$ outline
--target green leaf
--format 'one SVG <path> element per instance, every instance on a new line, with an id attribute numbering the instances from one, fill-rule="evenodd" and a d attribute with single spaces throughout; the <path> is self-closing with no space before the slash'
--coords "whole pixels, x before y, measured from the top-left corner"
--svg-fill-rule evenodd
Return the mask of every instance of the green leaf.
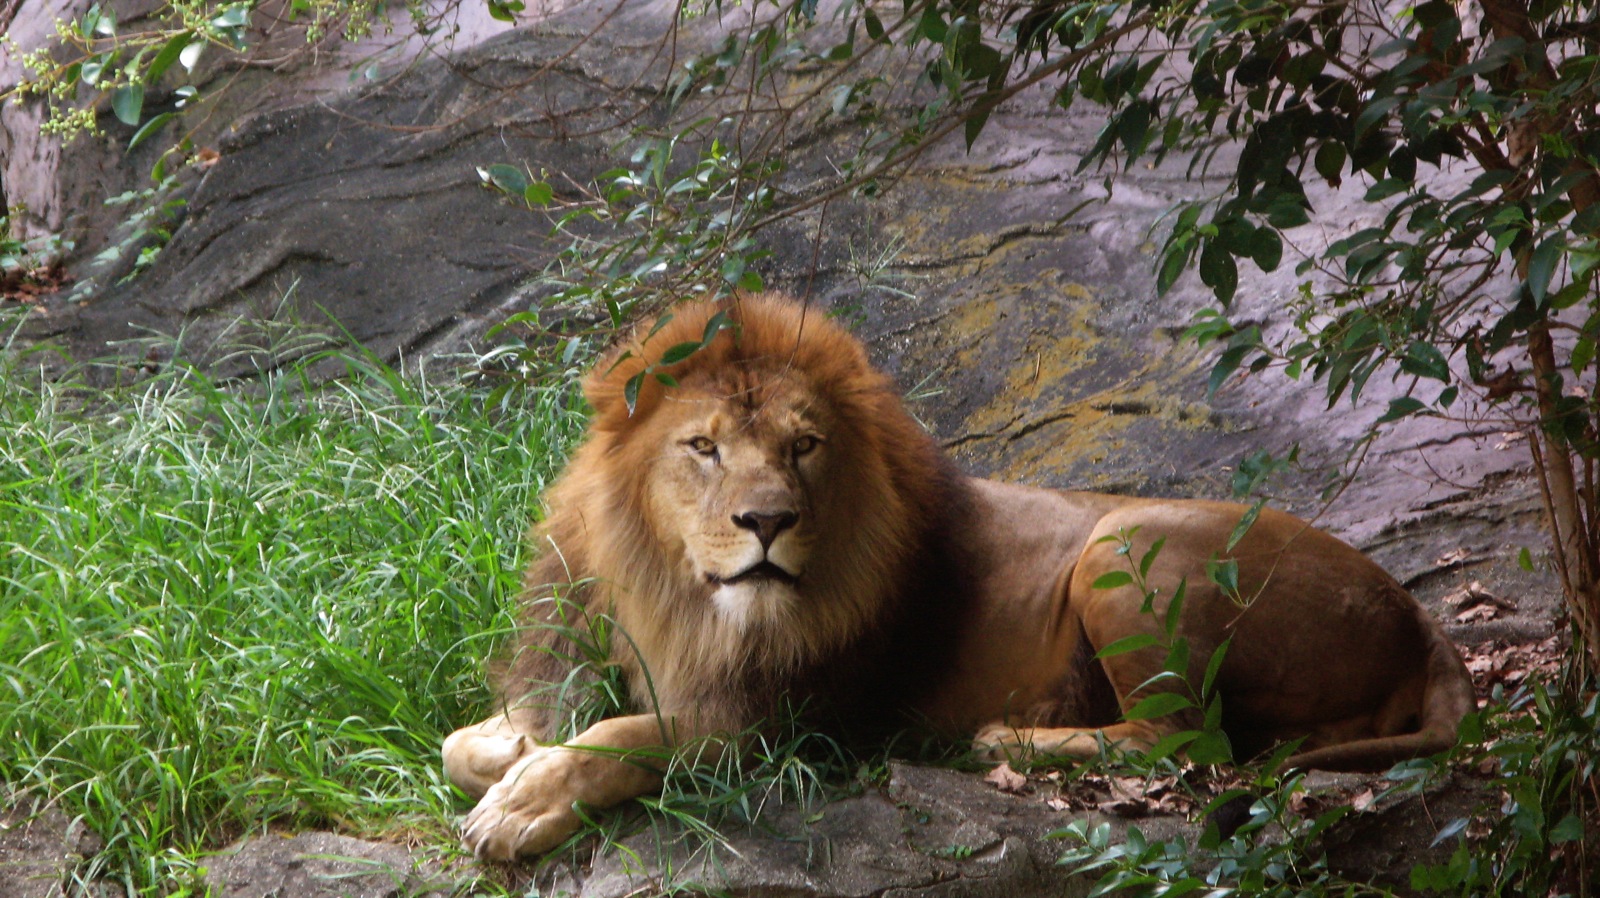
<path id="1" fill-rule="evenodd" d="M 130 84 L 118 88 L 113 92 L 111 101 L 112 111 L 119 120 L 130 126 L 138 126 L 144 99 L 144 89 L 142 84 Z"/>
<path id="2" fill-rule="evenodd" d="M 1376 203 L 1407 190 L 1414 181 L 1397 177 L 1388 177 L 1375 182 L 1367 191 L 1364 196 L 1364 201 L 1368 203 Z"/>
<path id="3" fill-rule="evenodd" d="M 886 32 L 880 19 L 872 9 L 864 6 L 862 9 L 865 28 L 868 37 L 875 42 L 883 42 Z"/>
<path id="4" fill-rule="evenodd" d="M 668 348 L 661 356 L 659 364 L 664 365 L 673 365 L 684 361 L 703 348 L 703 343 L 690 341 L 680 343 Z"/>
<path id="5" fill-rule="evenodd" d="M 1206 241 L 1201 253 L 1199 269 L 1202 282 L 1207 286 L 1211 287 L 1219 302 L 1226 306 L 1231 302 L 1237 287 L 1238 274 L 1236 264 L 1231 254 L 1223 248 L 1219 240 L 1213 239 Z"/>
<path id="6" fill-rule="evenodd" d="M 1167 735 L 1158 741 L 1149 751 L 1145 752 L 1145 758 L 1150 761 L 1156 761 L 1173 756 L 1178 751 L 1192 742 L 1201 734 L 1197 731 L 1187 730 Z"/>
<path id="7" fill-rule="evenodd" d="M 1517 562 L 1519 567 L 1528 572 L 1534 572 L 1534 566 L 1530 551 L 1527 547 L 1522 547 L 1519 552 Z"/>
<path id="8" fill-rule="evenodd" d="M 1160 692 L 1142 699 L 1123 716 L 1129 721 L 1151 719 L 1165 716 L 1194 707 L 1194 702 L 1181 694 L 1169 692 Z"/>
<path id="9" fill-rule="evenodd" d="M 1163 664 L 1164 669 L 1175 674 L 1180 677 L 1186 677 L 1188 670 L 1190 653 L 1188 640 L 1184 638 L 1177 638 L 1172 641 Z M 1175 618 L 1169 614 L 1172 620 L 1168 627 L 1169 639 L 1175 631 Z"/>
<path id="10" fill-rule="evenodd" d="M 101 54 L 82 63 L 79 69 L 79 76 L 84 83 L 90 86 L 95 86 L 98 82 L 108 61 L 107 54 Z"/>
<path id="11" fill-rule="evenodd" d="M 1402 396 L 1391 400 L 1387 411 L 1374 423 L 1383 424 L 1411 416 L 1427 408 L 1426 404 L 1410 396 Z"/>
<path id="12" fill-rule="evenodd" d="M 1146 633 L 1137 633 L 1117 640 L 1096 652 L 1093 658 L 1103 659 L 1125 654 L 1159 644 L 1160 640 L 1152 634 Z"/>
<path id="13" fill-rule="evenodd" d="M 1139 575 L 1140 579 L 1148 578 L 1149 572 L 1164 545 L 1166 537 L 1162 536 L 1156 539 L 1142 557 L 1139 563 Z"/>
<path id="14" fill-rule="evenodd" d="M 1358 114 L 1355 120 L 1353 128 L 1355 135 L 1359 137 L 1387 116 L 1399 104 L 1401 97 L 1391 95 L 1377 98 L 1366 105 Z"/>
<path id="15" fill-rule="evenodd" d="M 1554 844 L 1582 841 L 1585 836 L 1585 829 L 1580 818 L 1574 814 L 1569 813 L 1554 826 L 1550 828 L 1548 837 L 1550 842 Z"/>
<path id="16" fill-rule="evenodd" d="M 522 170 L 514 166 L 502 163 L 492 165 L 485 169 L 480 169 L 480 177 L 504 192 L 520 197 L 524 196 L 530 182 Z"/>
<path id="17" fill-rule="evenodd" d="M 1186 578 L 1181 580 L 1178 588 L 1169 602 L 1165 611 L 1163 622 L 1164 631 L 1168 640 L 1173 640 L 1177 631 L 1184 605 L 1186 590 Z M 1141 608 L 1142 612 L 1148 613 L 1153 605 L 1153 593 L 1146 598 L 1145 607 Z M 1183 648 L 1183 652 L 1187 655 L 1187 644 Z"/>
<path id="18" fill-rule="evenodd" d="M 1219 729 L 1202 731 L 1196 739 L 1189 745 L 1186 755 L 1191 762 L 1202 765 L 1232 764 L 1233 760 L 1231 743 L 1226 733 Z"/>
<path id="19" fill-rule="evenodd" d="M 1314 164 L 1317 171 L 1331 186 L 1339 186 L 1342 180 L 1343 168 L 1347 159 L 1347 152 L 1342 144 L 1332 141 L 1327 141 L 1319 146 L 1315 156 Z"/>
<path id="20" fill-rule="evenodd" d="M 644 378 L 644 372 L 640 372 L 632 377 L 625 383 L 624 394 L 625 403 L 630 416 L 634 413 Z"/>
<path id="21" fill-rule="evenodd" d="M 1285 195 L 1271 206 L 1267 213 L 1267 220 L 1270 225 L 1280 230 L 1287 230 L 1308 223 L 1310 219 L 1303 201 L 1291 195 Z"/>
<path id="22" fill-rule="evenodd" d="M 1550 282 L 1556 268 L 1565 250 L 1565 240 L 1559 236 L 1552 236 L 1541 243 L 1534 251 L 1529 261 L 1527 280 L 1527 287 L 1536 302 L 1542 302 L 1547 294 Z"/>
<path id="23" fill-rule="evenodd" d="M 1280 264 L 1283 252 L 1283 246 L 1281 238 L 1275 230 L 1269 227 L 1256 229 L 1249 239 L 1249 253 L 1256 265 L 1264 272 L 1274 271 Z"/>
<path id="24" fill-rule="evenodd" d="M 1429 846 L 1430 848 L 1434 847 L 1447 840 L 1464 832 L 1472 819 L 1468 817 L 1461 817 L 1453 820 L 1448 823 L 1436 833 Z"/>
<path id="25" fill-rule="evenodd" d="M 1191 251 L 1186 243 L 1180 246 L 1169 245 L 1164 255 L 1158 272 L 1157 285 L 1158 295 L 1164 295 L 1173 285 L 1187 267 L 1189 262 Z"/>
<path id="26" fill-rule="evenodd" d="M 1118 118 L 1118 135 L 1129 157 L 1129 161 L 1140 155 L 1146 146 L 1149 127 L 1152 117 L 1150 105 L 1142 100 L 1136 100 L 1125 109 Z"/>
<path id="27" fill-rule="evenodd" d="M 985 126 L 994 108 L 992 104 L 979 103 L 969 112 L 964 123 L 964 138 L 966 147 L 969 152 Z"/>
<path id="28" fill-rule="evenodd" d="M 1438 348 L 1427 342 L 1418 340 L 1412 343 L 1401 361 L 1401 369 L 1407 373 L 1448 383 L 1451 375 L 1448 362 Z"/>
<path id="29" fill-rule="evenodd" d="M 117 32 L 117 19 L 114 10 L 108 9 L 101 9 L 95 18 L 92 30 L 95 35 L 102 37 L 115 37 Z M 99 10 L 99 4 L 94 7 Z"/>
<path id="30" fill-rule="evenodd" d="M 653 324 L 643 339 L 647 342 L 675 318 L 675 316 L 672 312 L 668 312 L 661 315 Z"/>
<path id="31" fill-rule="evenodd" d="M 1223 590 L 1229 596 L 1239 595 L 1238 561 L 1232 558 L 1220 560 L 1213 558 L 1206 561 L 1206 571 L 1208 579 Z"/>
<path id="32" fill-rule="evenodd" d="M 1564 310 L 1591 298 L 1592 294 L 1588 283 L 1583 281 L 1575 281 L 1568 284 L 1553 295 L 1550 302 L 1551 307 L 1557 310 Z"/>
<path id="33" fill-rule="evenodd" d="M 1213 651 L 1204 675 L 1200 693 L 1202 697 L 1212 698 L 1216 681 L 1231 644 L 1231 635 Z M 1221 698 L 1214 698 L 1213 702 L 1219 702 Z"/>
<path id="34" fill-rule="evenodd" d="M 553 200 L 553 189 L 550 184 L 541 181 L 529 183 L 523 191 L 524 201 L 533 207 L 547 207 Z"/>
<path id="35" fill-rule="evenodd" d="M 731 326 L 728 316 L 726 311 L 719 311 L 709 319 L 703 331 L 701 346 L 708 346 L 720 331 Z"/>
<path id="36" fill-rule="evenodd" d="M 140 127 L 130 139 L 127 149 L 130 151 L 159 130 L 174 117 L 174 113 L 165 112 L 151 118 Z"/>
<path id="37" fill-rule="evenodd" d="M 1244 345 L 1233 346 L 1221 353 L 1209 376 L 1207 398 L 1211 399 L 1239 367 L 1245 355 L 1250 351 L 1251 347 Z"/>
<path id="38" fill-rule="evenodd" d="M 168 40 L 152 61 L 144 75 L 144 83 L 155 85 L 172 63 L 178 60 L 182 52 L 193 39 L 192 33 L 184 32 L 179 34 Z"/>
<path id="39" fill-rule="evenodd" d="M 242 27 L 248 24 L 249 18 L 249 7 L 241 4 L 236 4 L 226 8 L 219 14 L 209 21 L 211 25 L 219 29 L 229 29 Z"/>
<path id="40" fill-rule="evenodd" d="M 1266 502 L 1266 499 L 1258 499 L 1245 511 L 1231 533 L 1226 546 L 1226 551 L 1232 551 L 1247 534 L 1257 519 Z"/>
<path id="41" fill-rule="evenodd" d="M 1092 589 L 1112 589 L 1131 584 L 1134 580 L 1133 575 L 1127 571 L 1117 570 L 1105 573 L 1096 578 L 1092 585 Z"/>
<path id="42" fill-rule="evenodd" d="M 491 18 L 499 21 L 510 22 L 516 22 L 516 14 L 524 9 L 524 3 L 519 0 L 488 0 L 488 10 Z"/>
<path id="43" fill-rule="evenodd" d="M 752 293 L 761 292 L 764 288 L 764 281 L 760 274 L 753 270 L 747 270 L 740 278 L 736 286 L 741 290 Z"/>

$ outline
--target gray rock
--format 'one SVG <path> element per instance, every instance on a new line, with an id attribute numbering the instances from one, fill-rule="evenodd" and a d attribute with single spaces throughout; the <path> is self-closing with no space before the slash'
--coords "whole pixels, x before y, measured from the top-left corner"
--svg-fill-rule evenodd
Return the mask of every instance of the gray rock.
<path id="1" fill-rule="evenodd" d="M 80 880 L 86 861 L 103 847 L 97 836 L 56 808 L 27 796 L 13 797 L 0 794 L 6 805 L 0 816 L 0 898 L 62 898 L 86 894 L 105 896 L 120 895 L 120 890 L 110 886 L 98 888 Z"/>
<path id="2" fill-rule="evenodd" d="M 13 97 L 0 104 L 0 193 L 11 213 L 12 238 L 27 240 L 60 239 L 50 256 L 66 258 L 76 276 L 94 275 L 101 285 L 112 283 L 128 271 L 134 254 L 149 242 L 130 219 L 134 212 L 160 200 L 156 195 L 133 205 L 106 205 L 107 198 L 153 187 L 150 176 L 155 161 L 182 135 L 198 147 L 213 147 L 245 117 L 312 103 L 349 91 L 349 85 L 407 67 L 421 54 L 467 48 L 510 26 L 490 19 L 486 4 L 465 3 L 437 12 L 433 41 L 425 42 L 411 26 L 405 9 L 388 9 L 366 37 L 345 42 L 337 33 L 308 41 L 304 16 L 286 15 L 284 0 L 257 3 L 246 50 L 241 54 L 205 53 L 191 74 L 176 68 L 146 91 L 145 118 L 173 109 L 174 89 L 184 83 L 201 91 L 178 121 L 135 149 L 128 146 L 136 130 L 111 116 L 108 98 L 100 97 L 96 115 L 100 133 L 64 143 L 60 136 L 41 131 L 48 110 L 39 97 Z M 54 34 L 57 20 L 72 21 L 90 8 L 95 0 L 11 0 L 0 3 L 0 27 L 25 54 L 46 45 Z M 122 34 L 167 24 L 148 18 L 163 11 L 158 0 L 103 0 L 98 5 L 116 14 Z M 0 54 L 0 95 L 28 78 L 21 54 Z M 549 0 L 532 7 L 557 10 L 566 0 Z M 113 259 L 96 258 L 110 246 Z"/>
<path id="3" fill-rule="evenodd" d="M 440 864 L 422 860 L 401 846 L 362 840 L 326 832 L 309 832 L 290 837 L 271 835 L 248 839 L 209 862 L 205 880 L 218 898 L 406 898 L 452 894 L 456 883 Z"/>
<path id="4" fill-rule="evenodd" d="M 1180 161 L 1118 174 L 1074 173 L 1098 123 L 1060 116 L 1043 97 L 1022 97 L 998 110 L 970 154 L 959 140 L 934 148 L 879 201 L 843 197 L 769 226 L 759 236 L 775 253 L 762 270 L 769 282 L 849 317 L 883 366 L 914 392 L 913 407 L 969 471 L 1011 480 L 1145 494 L 1226 496 L 1232 464 L 1258 448 L 1281 454 L 1298 441 L 1310 468 L 1273 488 L 1277 501 L 1369 550 L 1415 588 L 1438 595 L 1458 586 L 1464 573 L 1538 602 L 1463 635 L 1526 637 L 1549 630 L 1550 580 L 1516 571 L 1515 548 L 1542 542 L 1525 447 L 1492 429 L 1429 418 L 1404 423 L 1369 453 L 1361 478 L 1329 507 L 1319 499 L 1325 467 L 1338 464 L 1398 387 L 1382 374 L 1371 379 L 1361 405 L 1327 410 L 1318 386 L 1269 374 L 1243 379 L 1208 402 L 1203 388 L 1210 357 L 1178 337 L 1209 295 L 1192 277 L 1161 297 L 1154 290 L 1155 225 L 1167 207 L 1198 189 Z M 477 347 L 486 328 L 536 303 L 538 274 L 567 244 L 543 219 L 483 187 L 476 169 L 503 162 L 584 182 L 627 159 L 630 128 L 668 123 L 659 92 L 671 74 L 667 62 L 616 50 L 658 39 L 675 7 L 659 0 L 629 0 L 592 36 L 611 4 L 582 4 L 443 60 L 422 61 L 395 78 L 317 102 L 273 108 L 220 130 L 220 159 L 191 187 L 187 217 L 153 267 L 132 283 L 86 288 L 35 313 L 28 333 L 63 340 L 82 358 L 155 332 L 186 334 L 185 353 L 227 375 L 244 375 L 349 336 L 388 360 Z M 782 188 L 803 198 L 824 190 L 850 147 L 850 129 L 796 122 Z M 1281 333 L 1296 281 L 1287 264 L 1274 274 L 1243 270 L 1237 310 Z M 1312 196 L 1317 208 L 1355 220 L 1369 210 L 1350 191 Z M 688 26 L 678 53 L 715 38 L 717 23 L 708 17 Z M 161 345 L 132 353 L 143 362 L 160 363 L 170 346 Z M 1291 234 L 1303 252 L 1319 252 L 1318 234 Z"/>
<path id="5" fill-rule="evenodd" d="M 1048 835 L 1072 822 L 1074 815 L 1051 809 L 1039 797 L 1004 794 L 973 775 L 942 769 L 892 763 L 887 788 L 836 801 L 812 813 L 794 806 L 776 805 L 761 816 L 758 828 L 723 827 L 722 842 L 689 835 L 664 823 L 623 841 L 621 849 L 599 855 L 587 867 L 560 863 L 533 876 L 541 894 L 609 898 L 640 894 L 667 894 L 686 887 L 734 895 L 794 898 L 867 898 L 871 896 L 1010 898 L 1084 895 L 1094 878 L 1074 875 L 1056 863 L 1068 845 Z M 1171 835 L 1183 822 L 1170 819 L 1141 822 L 1160 836 Z"/>

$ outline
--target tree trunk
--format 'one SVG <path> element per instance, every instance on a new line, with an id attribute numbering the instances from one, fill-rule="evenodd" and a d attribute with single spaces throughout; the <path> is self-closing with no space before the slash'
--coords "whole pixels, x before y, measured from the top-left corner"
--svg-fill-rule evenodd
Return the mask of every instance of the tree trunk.
<path id="1" fill-rule="evenodd" d="M 1600 568 L 1588 524 L 1596 515 L 1595 497 L 1578 488 L 1572 465 L 1570 443 L 1565 439 L 1558 420 L 1561 379 L 1548 326 L 1539 326 L 1530 331 L 1529 346 L 1541 423 L 1530 441 L 1547 511 L 1556 564 L 1573 621 L 1584 644 L 1586 665 L 1592 677 L 1600 680 L 1600 635 L 1595 630 L 1600 621 L 1600 581 L 1595 577 Z"/>

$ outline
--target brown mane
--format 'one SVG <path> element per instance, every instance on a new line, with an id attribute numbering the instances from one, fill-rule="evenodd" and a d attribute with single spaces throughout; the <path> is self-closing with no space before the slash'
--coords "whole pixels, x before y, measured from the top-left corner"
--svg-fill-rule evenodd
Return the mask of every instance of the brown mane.
<path id="1" fill-rule="evenodd" d="M 548 515 L 530 536 L 537 558 L 524 579 L 529 615 L 518 650 L 501 684 L 545 691 L 524 699 L 543 708 L 545 738 L 553 738 L 569 709 L 548 687 L 565 682 L 575 648 L 557 626 L 575 610 L 548 598 L 562 588 L 587 615 L 611 614 L 626 634 L 613 638 L 613 659 L 628 673 L 634 696 L 655 695 L 665 709 L 689 705 L 721 727 L 740 729 L 774 712 L 776 703 L 791 692 L 831 706 L 825 713 L 856 717 L 884 713 L 860 681 L 874 675 L 895 707 L 905 708 L 905 692 L 934 675 L 901 653 L 942 639 L 956 614 L 935 612 L 949 601 L 958 578 L 953 551 L 932 544 L 960 503 L 959 480 L 930 436 L 905 412 L 892 381 L 870 365 L 858 341 L 822 312 L 756 296 L 722 302 L 679 305 L 665 325 L 642 326 L 597 365 L 583 387 L 594 412 L 588 437 L 546 496 Z M 859 464 L 847 466 L 832 491 L 849 500 L 850 525 L 834 528 L 828 566 L 806 585 L 800 611 L 781 625 L 738 634 L 709 610 L 701 584 L 686 575 L 679 560 L 645 522 L 646 460 L 660 448 L 641 434 L 655 415 L 673 415 L 672 389 L 653 376 L 658 371 L 681 385 L 706 385 L 759 402 L 764 380 L 780 376 L 802 379 L 821 402 L 830 404 L 843 428 L 834 438 Z M 677 364 L 660 365 L 662 354 L 678 344 L 700 342 L 708 323 L 720 311 L 732 322 L 706 346 Z M 644 373 L 631 414 L 625 399 L 626 383 Z M 845 677 L 854 685 L 847 703 L 833 681 Z M 917 614 L 901 615 L 907 595 L 918 595 Z"/>

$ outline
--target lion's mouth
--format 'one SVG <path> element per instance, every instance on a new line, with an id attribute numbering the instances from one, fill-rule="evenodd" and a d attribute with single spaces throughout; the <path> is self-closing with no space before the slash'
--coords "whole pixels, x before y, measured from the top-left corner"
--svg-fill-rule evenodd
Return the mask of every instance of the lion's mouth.
<path id="1" fill-rule="evenodd" d="M 768 581 L 777 582 L 792 586 L 798 582 L 797 576 L 770 561 L 764 560 L 732 576 L 724 577 L 714 574 L 707 574 L 708 581 L 717 586 Z"/>

